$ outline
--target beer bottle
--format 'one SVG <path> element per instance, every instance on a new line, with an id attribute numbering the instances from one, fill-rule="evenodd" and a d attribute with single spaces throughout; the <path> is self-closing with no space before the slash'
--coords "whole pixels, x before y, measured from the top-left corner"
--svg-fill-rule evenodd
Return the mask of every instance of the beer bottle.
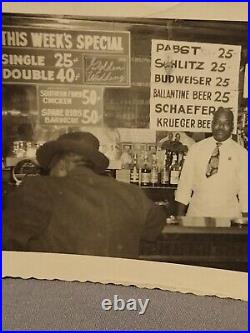
<path id="1" fill-rule="evenodd" d="M 141 186 L 148 186 L 150 185 L 151 171 L 151 170 L 148 164 L 148 158 L 146 153 L 145 152 L 144 158 L 144 162 L 143 166 L 141 170 Z"/>
<path id="2" fill-rule="evenodd" d="M 135 184 L 137 184 L 138 186 L 139 180 L 139 171 L 137 167 L 137 156 L 135 153 L 133 157 L 132 168 L 130 170 L 130 183 Z"/>
<path id="3" fill-rule="evenodd" d="M 180 171 L 180 169 L 178 161 L 178 157 L 176 153 L 173 153 L 172 164 L 170 168 L 170 185 L 177 185 L 179 181 Z"/>
<path id="4" fill-rule="evenodd" d="M 171 156 L 171 152 L 169 152 L 166 150 L 164 158 L 164 162 L 163 167 L 161 171 L 161 184 L 162 186 L 166 186 L 169 185 L 170 173 Z"/>
<path id="5" fill-rule="evenodd" d="M 150 182 L 152 186 L 157 186 L 159 181 L 158 173 L 157 160 L 155 152 L 153 155 L 152 153 L 152 162 L 151 177 L 150 176 L 151 180 Z"/>

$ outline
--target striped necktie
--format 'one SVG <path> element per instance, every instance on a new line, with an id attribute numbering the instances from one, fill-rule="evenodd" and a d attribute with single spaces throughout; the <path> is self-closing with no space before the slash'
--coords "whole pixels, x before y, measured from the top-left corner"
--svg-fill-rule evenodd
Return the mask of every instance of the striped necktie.
<path id="1" fill-rule="evenodd" d="M 219 162 L 220 152 L 219 147 L 223 144 L 217 141 L 215 149 L 213 151 L 208 163 L 206 172 L 206 176 L 207 178 L 217 173 L 218 172 Z"/>

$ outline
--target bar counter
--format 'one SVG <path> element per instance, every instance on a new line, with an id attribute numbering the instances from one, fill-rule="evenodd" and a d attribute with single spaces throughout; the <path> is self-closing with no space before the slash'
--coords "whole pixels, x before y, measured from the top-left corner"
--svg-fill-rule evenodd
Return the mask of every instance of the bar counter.
<path id="1" fill-rule="evenodd" d="M 248 228 L 246 219 L 236 220 L 225 219 L 193 218 L 183 218 L 177 222 L 173 220 L 167 219 L 167 223 L 163 230 L 161 235 L 156 242 L 141 242 L 140 251 L 140 259 L 146 260 L 184 264 L 226 269 L 246 272 L 248 269 Z"/>
<path id="2" fill-rule="evenodd" d="M 248 268 L 248 231 L 247 220 L 239 221 L 227 219 L 195 218 L 182 218 L 177 221 L 170 217 L 176 214 L 175 209 L 174 194 L 176 187 L 161 187 L 157 188 L 147 187 L 141 188 L 149 198 L 159 205 L 163 205 L 166 212 L 166 225 L 163 230 L 161 236 L 154 242 L 141 242 L 140 247 L 140 259 L 146 260 L 177 263 L 191 265 L 196 265 L 241 271 L 247 272 Z M 9 182 L 10 176 L 10 170 L 3 170 L 2 189 L 2 203 L 4 208 L 9 193 L 16 190 L 17 186 Z"/>

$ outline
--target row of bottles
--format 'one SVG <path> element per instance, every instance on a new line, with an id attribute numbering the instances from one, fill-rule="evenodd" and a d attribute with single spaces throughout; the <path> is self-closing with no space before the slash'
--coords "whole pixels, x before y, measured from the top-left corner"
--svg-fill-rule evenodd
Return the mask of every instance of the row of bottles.
<path id="1" fill-rule="evenodd" d="M 178 137 L 176 134 L 176 140 L 172 141 L 168 140 L 163 142 L 162 140 L 157 144 L 151 144 L 125 143 L 121 145 L 121 151 L 122 151 L 120 156 L 121 166 L 122 169 L 129 169 L 132 163 L 134 154 L 138 155 L 137 156 L 137 164 L 142 166 L 144 159 L 145 154 L 147 154 L 148 160 L 149 165 L 152 166 L 152 154 L 156 154 L 159 164 L 163 163 L 164 153 L 166 149 L 170 152 L 178 154 L 180 153 L 187 154 L 188 150 L 187 146 L 184 145 L 178 141 Z"/>
<path id="2" fill-rule="evenodd" d="M 148 157 L 146 152 L 144 158 L 144 163 L 142 167 L 138 169 L 137 158 L 137 154 L 134 154 L 132 166 L 130 170 L 130 183 L 135 184 L 142 186 L 162 186 L 177 185 L 179 181 L 180 176 L 184 161 L 184 154 L 181 153 L 177 154 L 166 150 L 163 167 L 159 167 L 156 154 L 152 154 L 152 162 L 151 167 L 148 161 Z"/>
<path id="3" fill-rule="evenodd" d="M 36 154 L 36 150 L 40 147 L 39 146 L 43 144 L 43 142 L 40 143 L 28 141 L 24 141 L 18 140 L 20 141 L 14 141 L 12 145 L 11 155 L 14 157 L 21 158 L 35 158 Z"/>

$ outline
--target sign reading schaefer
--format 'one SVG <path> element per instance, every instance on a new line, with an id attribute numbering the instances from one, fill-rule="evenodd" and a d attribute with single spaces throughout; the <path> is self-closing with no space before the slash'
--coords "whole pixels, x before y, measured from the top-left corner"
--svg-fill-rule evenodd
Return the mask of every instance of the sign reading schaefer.
<path id="1" fill-rule="evenodd" d="M 202 43 L 179 41 L 157 40 L 152 40 L 151 61 L 151 83 L 150 106 L 150 128 L 160 130 L 200 132 L 210 132 L 213 112 L 221 106 L 231 109 L 235 115 L 235 119 L 237 119 L 238 104 L 238 90 L 241 46 L 218 44 Z"/>
<path id="2" fill-rule="evenodd" d="M 79 126 L 100 126 L 103 119 L 103 90 L 102 88 L 86 86 L 76 87 L 46 86 L 42 85 L 38 87 L 39 101 L 40 123 L 43 125 Z"/>

